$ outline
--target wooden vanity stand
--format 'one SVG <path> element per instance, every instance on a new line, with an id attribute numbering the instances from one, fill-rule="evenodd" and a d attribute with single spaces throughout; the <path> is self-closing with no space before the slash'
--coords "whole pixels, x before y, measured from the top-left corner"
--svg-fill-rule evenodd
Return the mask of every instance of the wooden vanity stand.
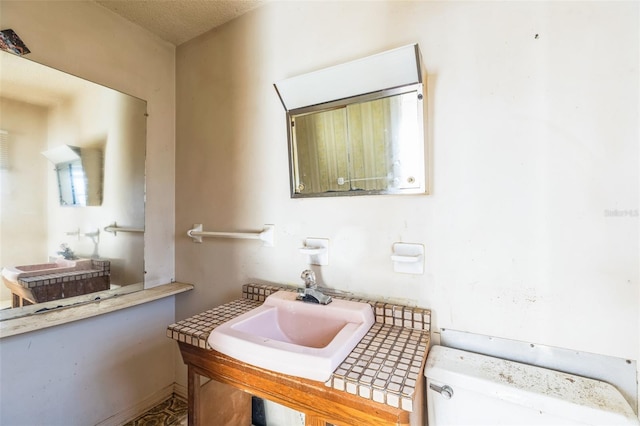
<path id="1" fill-rule="evenodd" d="M 424 399 L 424 371 L 430 340 L 430 310 L 352 297 L 347 299 L 368 303 L 373 307 L 376 321 L 368 332 L 334 372 L 326 383 L 292 376 L 248 364 L 211 349 L 207 339 L 215 327 L 261 305 L 269 295 L 279 291 L 296 291 L 295 287 L 248 283 L 243 286 L 243 297 L 172 324 L 167 327 L 167 336 L 177 341 L 184 362 L 188 368 L 188 426 L 207 426 L 227 423 L 240 426 L 251 422 L 242 416 L 251 412 L 251 395 L 283 405 L 304 414 L 308 426 L 324 426 L 329 424 L 337 426 L 423 425 Z M 212 379 L 201 386 L 200 377 Z M 347 298 L 336 294 L 335 298 Z"/>
<path id="2" fill-rule="evenodd" d="M 305 425 L 310 426 L 324 426 L 331 423 L 337 426 L 418 425 L 422 418 L 422 410 L 418 409 L 410 412 L 328 387 L 324 383 L 291 376 L 259 368 L 242 362 L 213 350 L 200 348 L 183 342 L 178 342 L 183 359 L 188 368 L 188 426 L 203 426 L 201 418 L 201 397 L 200 376 L 207 377 L 218 382 L 227 384 L 255 396 L 269 400 L 301 412 L 305 413 Z M 418 401 L 422 401 L 423 378 L 416 387 L 421 390 L 417 396 Z"/>

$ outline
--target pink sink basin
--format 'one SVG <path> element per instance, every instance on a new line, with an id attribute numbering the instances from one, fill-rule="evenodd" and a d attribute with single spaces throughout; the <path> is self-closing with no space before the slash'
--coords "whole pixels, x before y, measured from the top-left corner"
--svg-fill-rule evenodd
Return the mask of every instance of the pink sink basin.
<path id="1" fill-rule="evenodd" d="M 211 333 L 208 340 L 209 345 L 217 351 L 252 365 L 286 374 L 318 381 L 327 381 L 333 372 L 366 334 L 375 321 L 372 308 L 369 304 L 335 299 L 328 305 L 311 304 L 296 300 L 296 292 L 279 291 L 268 297 L 262 305 L 215 328 Z"/>

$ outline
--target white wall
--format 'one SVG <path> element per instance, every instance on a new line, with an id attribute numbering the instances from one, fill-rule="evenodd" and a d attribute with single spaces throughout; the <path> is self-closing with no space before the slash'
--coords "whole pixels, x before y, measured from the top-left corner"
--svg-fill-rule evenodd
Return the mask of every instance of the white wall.
<path id="1" fill-rule="evenodd" d="M 180 46 L 177 51 L 176 279 L 196 284 L 196 290 L 177 301 L 177 317 L 183 318 L 240 295 L 240 286 L 251 280 L 298 284 L 307 259 L 297 251 L 306 236 L 330 238 L 331 259 L 319 276 L 325 285 L 359 293 L 404 300 L 433 310 L 435 330 L 443 327 L 638 360 L 640 353 L 638 116 L 639 10 L 635 2 L 274 2 Z M 432 152 L 433 194 L 428 196 L 290 199 L 284 112 L 272 85 L 274 81 L 418 41 L 428 73 L 428 137 Z M 263 248 L 256 242 L 211 240 L 195 245 L 184 234 L 193 223 L 203 223 L 206 230 L 259 230 L 265 222 L 277 225 L 276 248 Z M 425 275 L 394 274 L 389 256 L 395 241 L 423 243 L 426 247 Z M 611 216 L 616 209 L 629 215 Z"/>
<path id="2" fill-rule="evenodd" d="M 166 326 L 174 321 L 174 296 L 159 301 L 105 315 L 36 332 L 0 340 L 0 423 L 9 425 L 60 424 L 91 425 L 127 409 L 174 383 L 175 342 L 165 337 Z M 145 264 L 147 284 L 167 282 L 174 276 L 173 216 L 175 81 L 174 58 L 175 48 L 106 10 L 93 2 L 1 2 L 0 7 L 0 27 L 14 29 L 31 50 L 31 59 L 147 100 L 149 116 L 147 124 L 146 209 Z"/>

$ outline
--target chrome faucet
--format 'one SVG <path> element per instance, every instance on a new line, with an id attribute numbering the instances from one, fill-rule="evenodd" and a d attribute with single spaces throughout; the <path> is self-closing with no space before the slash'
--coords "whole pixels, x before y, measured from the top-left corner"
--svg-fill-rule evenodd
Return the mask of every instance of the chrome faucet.
<path id="1" fill-rule="evenodd" d="M 305 287 L 304 289 L 299 289 L 297 299 L 305 302 L 321 304 L 326 305 L 332 302 L 332 298 L 324 294 L 317 289 L 316 277 L 314 272 L 310 270 L 304 270 L 301 275 L 301 277 L 304 281 Z"/>
<path id="2" fill-rule="evenodd" d="M 315 274 L 312 270 L 304 270 L 301 275 L 301 278 L 304 280 L 305 288 L 316 289 L 317 287 L 316 279 Z"/>

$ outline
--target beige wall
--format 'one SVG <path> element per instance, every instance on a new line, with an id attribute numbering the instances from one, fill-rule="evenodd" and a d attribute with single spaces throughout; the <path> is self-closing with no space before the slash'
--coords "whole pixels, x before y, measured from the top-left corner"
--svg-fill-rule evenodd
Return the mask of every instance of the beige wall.
<path id="1" fill-rule="evenodd" d="M 1 339 L 0 348 L 0 424 L 94 425 L 104 421 L 116 423 L 119 415 L 166 390 L 174 382 L 175 343 L 165 336 L 166 326 L 175 320 L 174 296 L 143 305 L 40 331 Z M 174 276 L 173 211 L 175 94 L 174 89 L 174 47 L 92 2 L 49 1 L 45 2 L 1 1 L 0 6 L 0 27 L 15 29 L 32 51 L 31 59 L 147 100 L 148 108 L 145 263 L 147 285 L 167 282 Z"/>
<path id="2" fill-rule="evenodd" d="M 443 327 L 638 360 L 640 349 L 638 213 L 638 3 L 564 2 L 274 2 L 178 47 L 177 54 L 176 279 L 196 284 L 196 290 L 177 301 L 179 319 L 239 296 L 241 285 L 251 280 L 302 285 L 298 275 L 308 264 L 298 250 L 305 237 L 330 238 L 330 264 L 318 271 L 322 284 L 353 292 L 399 299 L 433 309 L 435 330 Z M 272 86 L 275 81 L 418 41 L 428 73 L 428 138 L 432 148 L 433 195 L 290 200 L 284 111 Z M 184 234 L 193 223 L 203 223 L 206 231 L 259 229 L 268 222 L 276 225 L 276 248 L 265 248 L 252 241 L 207 240 L 194 245 Z M 427 249 L 424 275 L 394 274 L 389 256 L 395 241 L 422 243 Z M 630 212 L 625 216 L 611 215 L 615 209 Z"/>
<path id="3" fill-rule="evenodd" d="M 8 138 L 9 170 L 0 170 L 0 206 L 2 221 L 0 225 L 0 267 L 21 265 L 31 263 L 35 259 L 46 260 L 47 256 L 46 240 L 47 236 L 46 206 L 47 196 L 47 162 L 40 152 L 46 149 L 47 121 L 47 108 L 0 97 L 0 129 L 10 132 Z M 11 299 L 11 293 L 6 286 L 0 285 L 0 300 L 7 301 Z"/>

